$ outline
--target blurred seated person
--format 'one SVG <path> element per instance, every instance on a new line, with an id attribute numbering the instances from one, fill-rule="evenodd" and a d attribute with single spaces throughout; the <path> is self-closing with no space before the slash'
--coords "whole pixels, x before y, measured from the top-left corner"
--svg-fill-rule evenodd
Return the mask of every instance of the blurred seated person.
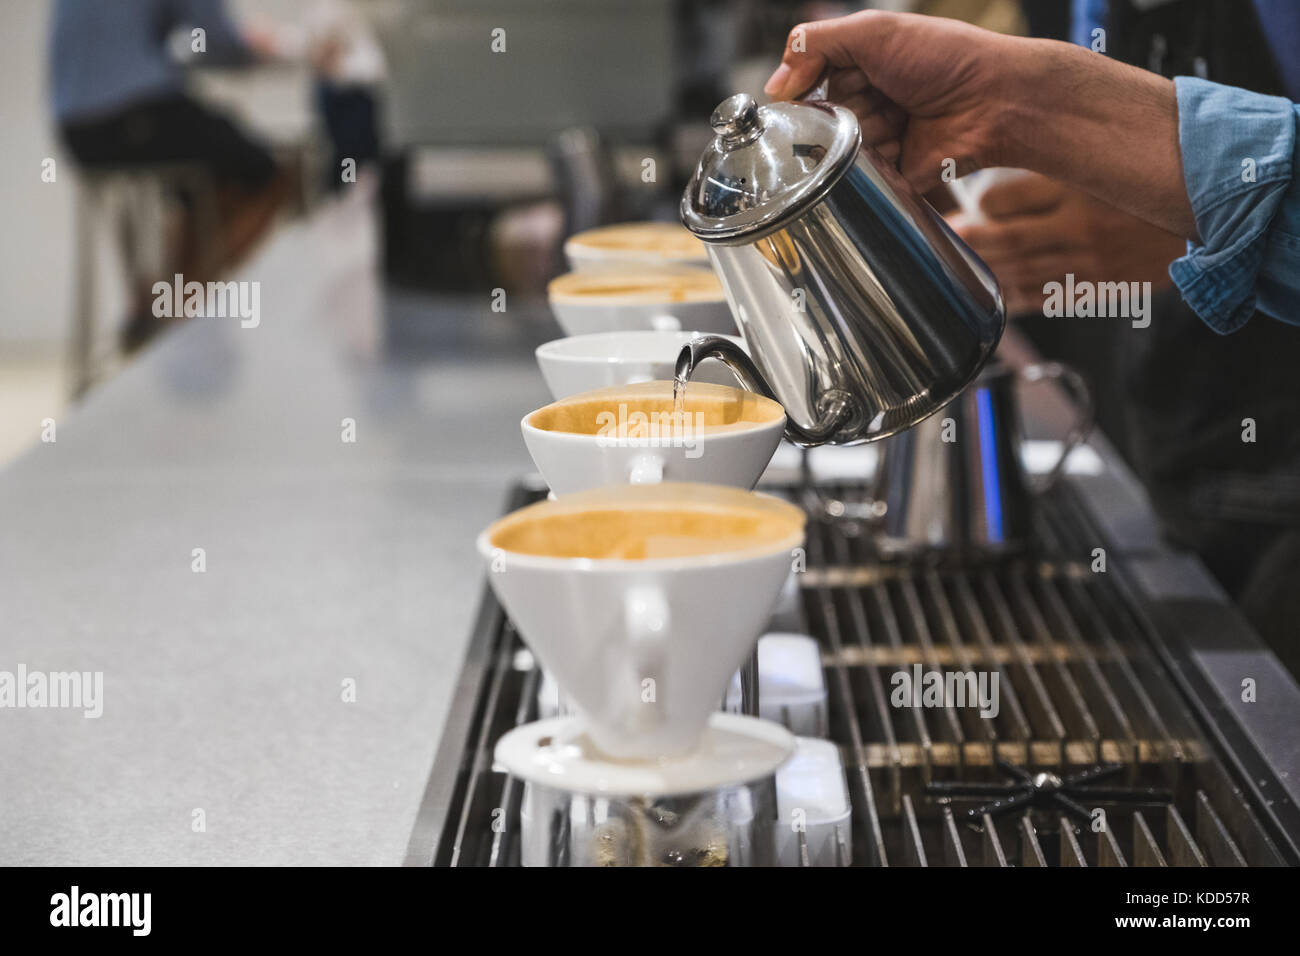
<path id="1" fill-rule="evenodd" d="M 325 190 L 335 193 L 344 186 L 346 172 L 359 180 L 367 176 L 377 176 L 381 150 L 379 129 L 380 89 L 386 77 L 386 61 L 381 47 L 370 25 L 356 5 L 345 0 L 318 0 L 307 15 L 309 56 L 315 71 L 314 98 L 332 147 L 332 158 L 325 171 Z M 350 161 L 355 166 L 350 172 L 343 167 Z"/>
<path id="2" fill-rule="evenodd" d="M 166 276 L 135 278 L 131 311 L 120 333 L 124 350 L 131 351 L 143 344 L 167 321 L 152 315 L 151 288 L 154 281 L 179 271 L 187 280 L 208 281 L 241 260 L 267 231 L 277 211 L 292 194 L 293 172 L 279 168 L 268 148 L 232 122 L 185 93 L 187 65 L 243 66 L 270 56 L 274 43 L 269 34 L 238 28 L 228 16 L 223 0 L 56 0 L 49 49 L 52 108 L 60 138 L 77 164 L 87 171 L 109 171 L 188 163 L 205 169 L 214 182 L 221 234 L 218 242 L 206 244 L 221 251 L 221 262 L 204 262 L 199 255 L 204 246 L 191 216 L 185 216 Z"/>

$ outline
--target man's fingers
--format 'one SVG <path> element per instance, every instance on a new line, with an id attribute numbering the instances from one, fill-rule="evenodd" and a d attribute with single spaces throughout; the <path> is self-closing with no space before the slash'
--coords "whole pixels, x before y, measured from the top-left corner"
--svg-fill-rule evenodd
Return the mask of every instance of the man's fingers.
<path id="1" fill-rule="evenodd" d="M 869 146 L 876 147 L 885 142 L 898 140 L 902 129 L 887 115 L 879 113 L 875 113 L 859 121 L 864 143 Z"/>
<path id="2" fill-rule="evenodd" d="M 995 271 L 1008 315 L 1031 313 L 1041 313 L 1045 297 L 1042 290 L 1046 280 L 1042 281 L 1021 277 L 1012 278 L 1004 275 L 995 269 Z"/>
<path id="3" fill-rule="evenodd" d="M 1043 286 L 1050 282 L 1064 282 L 1067 273 L 1090 278 L 1096 275 L 1095 261 L 1091 255 L 1056 252 L 1035 256 L 1026 256 L 1016 260 L 1010 260 L 993 269 L 1001 282 L 1020 287 L 1036 288 L 1041 296 Z"/>
<path id="4" fill-rule="evenodd" d="M 1044 286 L 1052 282 L 1064 283 L 1067 273 L 1087 277 L 1095 277 L 1099 272 L 1095 257 L 1083 250 L 1072 250 L 1006 258 L 1002 257 L 985 258 L 985 262 L 997 277 L 1009 312 L 1035 311 L 1041 309 L 1045 297 Z"/>
<path id="5" fill-rule="evenodd" d="M 916 148 L 913 138 L 907 134 L 907 151 L 901 150 L 896 164 L 904 177 L 917 192 L 924 195 L 944 184 L 944 173 L 946 157 L 931 150 L 921 150 Z M 900 130 L 900 137 L 906 133 L 906 123 Z"/>
<path id="6" fill-rule="evenodd" d="M 992 219 L 1000 219 L 1016 215 L 1051 209 L 1060 203 L 1065 194 L 1064 187 L 1052 179 L 1038 174 L 1026 173 L 1005 181 L 992 184 L 983 194 L 980 201 L 980 210 Z"/>
<path id="7" fill-rule="evenodd" d="M 858 117 L 864 144 L 875 147 L 887 141 L 899 139 L 904 125 L 896 111 L 879 109 L 874 107 L 870 98 L 860 93 L 837 101 L 837 103 L 850 109 Z"/>
<path id="8" fill-rule="evenodd" d="M 1044 297 L 1040 286 L 1008 286 L 1003 284 L 1002 290 L 1007 313 L 1011 315 L 1034 313 L 1041 311 Z"/>
<path id="9" fill-rule="evenodd" d="M 950 227 L 960 236 L 964 237 L 967 231 L 975 224 L 967 214 L 959 208 L 957 210 L 947 213 L 944 217 Z M 953 197 L 954 203 L 956 200 L 956 196 L 954 192 Z"/>
<path id="10" fill-rule="evenodd" d="M 901 150 L 901 142 L 895 138 L 874 144 L 870 144 L 881 157 L 884 161 L 893 166 L 897 166 Z"/>
<path id="11" fill-rule="evenodd" d="M 885 102 L 884 96 L 872 87 L 866 74 L 855 68 L 840 68 L 833 71 L 829 79 L 828 88 L 828 98 L 831 102 L 843 104 L 844 100 L 857 94 L 864 94 L 875 106 Z"/>
<path id="12" fill-rule="evenodd" d="M 1010 258 L 1056 250 L 1071 244 L 1072 240 L 1054 216 L 1030 215 L 1006 219 L 981 225 L 966 225 L 957 232 L 984 260 Z"/>

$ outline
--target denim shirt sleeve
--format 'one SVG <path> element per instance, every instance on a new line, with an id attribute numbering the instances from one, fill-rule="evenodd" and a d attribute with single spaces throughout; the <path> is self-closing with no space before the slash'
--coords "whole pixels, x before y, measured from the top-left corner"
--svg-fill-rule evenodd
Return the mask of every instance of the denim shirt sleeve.
<path id="1" fill-rule="evenodd" d="M 1185 182 L 1201 241 L 1189 243 L 1187 254 L 1171 263 L 1169 274 L 1191 308 L 1215 331 L 1225 335 L 1242 327 L 1256 309 L 1293 324 L 1300 324 L 1300 176 L 1297 172 L 1296 131 L 1300 109 L 1285 98 L 1261 95 L 1195 78 L 1180 77 L 1175 80 L 1179 112 L 1179 136 Z"/>

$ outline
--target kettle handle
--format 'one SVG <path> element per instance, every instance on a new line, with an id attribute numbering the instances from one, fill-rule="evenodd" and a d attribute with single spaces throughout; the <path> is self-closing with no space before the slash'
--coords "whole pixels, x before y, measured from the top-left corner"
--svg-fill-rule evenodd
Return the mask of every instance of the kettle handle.
<path id="1" fill-rule="evenodd" d="M 675 381 L 688 382 L 694 370 L 702 360 L 712 358 L 721 361 L 732 373 L 745 389 L 762 395 L 782 404 L 780 399 L 747 353 L 730 339 L 716 335 L 697 335 L 681 348 L 675 367 Z M 785 437 L 792 442 L 803 447 L 825 444 L 852 419 L 857 409 L 854 399 L 847 393 L 837 389 L 825 391 L 819 398 L 817 412 L 822 418 L 815 424 L 805 428 L 786 415 Z"/>
<path id="2" fill-rule="evenodd" d="M 828 63 L 823 69 L 817 80 L 805 91 L 793 99 L 797 102 L 829 102 L 829 83 L 833 69 Z"/>
<path id="3" fill-rule="evenodd" d="M 1044 493 L 1056 484 L 1064 472 L 1066 463 L 1072 451 L 1087 439 L 1095 422 L 1095 402 L 1083 376 L 1067 365 L 1056 361 L 1026 365 L 1019 370 L 1018 377 L 1023 381 L 1030 383 L 1051 380 L 1060 383 L 1076 402 L 1078 410 L 1075 420 L 1063 441 L 1060 455 L 1053 467 L 1043 475 L 1034 477 L 1030 482 L 1030 488 L 1036 494 Z"/>

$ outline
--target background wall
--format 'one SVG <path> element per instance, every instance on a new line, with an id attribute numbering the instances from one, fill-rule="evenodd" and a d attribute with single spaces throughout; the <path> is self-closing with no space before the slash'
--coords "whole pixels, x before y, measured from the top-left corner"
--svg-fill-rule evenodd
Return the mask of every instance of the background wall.
<path id="1" fill-rule="evenodd" d="M 0 32 L 0 127 L 4 130 L 0 161 L 0 208 L 6 222 L 0 236 L 0 357 L 26 351 L 53 351 L 64 341 L 71 307 L 72 229 L 76 180 L 56 149 L 47 107 L 45 49 L 52 0 L 5 0 L 4 27 Z M 41 182 L 42 159 L 53 156 L 59 159 L 57 183 Z"/>

